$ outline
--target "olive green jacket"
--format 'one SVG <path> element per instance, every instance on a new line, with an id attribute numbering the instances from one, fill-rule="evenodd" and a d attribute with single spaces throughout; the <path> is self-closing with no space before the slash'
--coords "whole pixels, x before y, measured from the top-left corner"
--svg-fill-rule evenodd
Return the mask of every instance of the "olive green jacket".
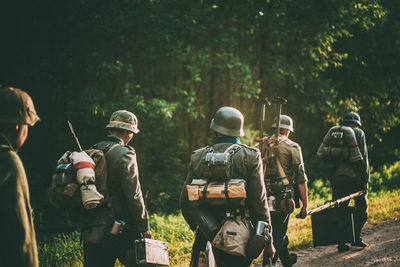
<path id="1" fill-rule="evenodd" d="M 140 185 L 138 168 L 135 151 L 132 147 L 126 146 L 119 138 L 112 136 L 108 136 L 106 139 L 96 144 L 94 148 L 103 150 L 116 144 L 121 144 L 106 153 L 107 169 L 107 177 L 108 191 L 110 195 L 113 211 L 115 214 L 115 219 L 124 220 L 127 224 L 128 228 L 133 229 L 136 234 L 143 233 L 149 230 L 149 223 L 148 214 L 144 202 Z"/>
<path id="2" fill-rule="evenodd" d="M 33 213 L 30 203 L 30 199 L 28 183 L 23 164 L 15 151 L 5 138 L 0 132 L 0 214 L 0 265 L 8 266 L 35 267 L 39 266 L 36 238 L 33 221 Z"/>
<path id="3" fill-rule="evenodd" d="M 267 202 L 267 196 L 263 178 L 261 155 L 258 149 L 248 147 L 242 144 L 242 148 L 234 154 L 233 161 L 233 179 L 244 179 L 246 182 L 246 194 L 247 192 L 246 206 L 249 208 L 250 216 L 253 222 L 260 221 L 270 222 L 270 217 Z M 180 201 L 180 205 L 184 218 L 193 230 L 196 229 L 196 224 L 190 212 L 186 185 L 190 184 L 192 180 L 202 178 L 202 174 L 206 170 L 206 166 L 204 162 L 206 153 L 206 148 L 202 148 L 193 152 L 190 163 L 188 174 L 181 193 Z M 214 152 L 223 152 L 235 142 L 229 142 L 229 138 L 224 137 L 225 139 L 218 139 L 226 142 L 220 143 L 217 141 L 213 146 Z M 210 204 L 210 210 L 217 219 L 224 219 L 226 207 L 212 207 Z"/>
<path id="4" fill-rule="evenodd" d="M 301 148 L 297 143 L 291 140 L 287 136 L 280 135 L 281 140 L 278 145 L 278 158 L 287 177 L 291 184 L 298 183 L 304 183 L 308 181 L 305 171 L 303 158 Z M 277 167 L 276 161 L 275 160 L 266 166 L 266 180 L 269 177 L 280 177 Z"/>

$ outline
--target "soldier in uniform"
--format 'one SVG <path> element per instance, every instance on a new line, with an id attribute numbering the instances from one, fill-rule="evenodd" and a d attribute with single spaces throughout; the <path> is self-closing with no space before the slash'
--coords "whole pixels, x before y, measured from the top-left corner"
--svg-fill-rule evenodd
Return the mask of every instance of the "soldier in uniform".
<path id="1" fill-rule="evenodd" d="M 352 243 L 352 246 L 365 248 L 367 244 L 361 240 L 361 231 L 367 220 L 368 201 L 367 197 L 369 178 L 370 180 L 370 173 L 367 149 L 365 135 L 362 129 L 360 129 L 361 125 L 360 117 L 357 113 L 349 112 L 342 120 L 341 125 L 351 127 L 353 130 L 357 141 L 358 147 L 362 156 L 362 160 L 354 163 L 347 160 L 337 160 L 335 166 L 333 176 L 331 179 L 332 193 L 332 198 L 335 200 L 351 194 L 361 190 L 365 190 L 365 194 L 359 197 L 355 198 L 355 243 Z M 344 252 L 349 250 L 349 246 L 344 243 L 339 243 L 338 248 L 338 252 Z M 349 201 L 341 204 L 341 207 L 348 207 Z"/>
<path id="2" fill-rule="evenodd" d="M 241 148 L 233 155 L 233 178 L 245 179 L 247 196 L 245 207 L 249 208 L 250 218 L 252 222 L 262 221 L 270 223 L 269 212 L 267 204 L 267 196 L 263 179 L 261 155 L 258 149 L 248 147 L 240 143 L 239 138 L 244 136 L 243 125 L 243 116 L 239 110 L 231 107 L 222 107 L 216 113 L 214 118 L 212 119 L 210 127 L 215 133 L 216 138 L 213 145 L 194 151 L 191 157 L 190 165 L 187 177 L 181 194 L 180 203 L 183 216 L 192 230 L 196 230 L 198 226 L 191 213 L 186 186 L 191 183 L 193 179 L 200 177 L 204 174 L 206 166 L 204 163 L 207 152 L 211 147 L 216 152 L 223 152 L 233 144 L 238 144 Z M 213 253 L 217 266 L 222 267 L 241 267 L 250 266 L 251 259 L 243 256 L 238 256 L 229 254 L 213 246 Z M 212 207 L 209 204 L 208 208 L 218 221 L 223 221 L 226 215 L 227 206 Z M 273 255 L 275 250 L 272 244 L 268 243 L 263 253 Z"/>
<path id="3" fill-rule="evenodd" d="M 0 212 L 1 216 L 0 225 L 0 257 L 2 266 L 23 266 L 35 267 L 39 266 L 35 230 L 34 231 L 33 215 L 30 200 L 28 183 L 23 164 L 20 159 L 17 153 L 19 149 L 24 143 L 28 135 L 28 126 L 33 126 L 39 119 L 30 96 L 25 92 L 19 89 L 0 87 L 0 161 L 1 165 L 0 172 Z"/>
<path id="4" fill-rule="evenodd" d="M 126 223 L 121 234 L 114 236 L 108 233 L 103 242 L 97 243 L 84 240 L 84 266 L 88 267 L 109 266 L 113 266 L 117 257 L 122 264 L 127 264 L 127 252 L 133 249 L 134 241 L 143 237 L 147 238 L 151 238 L 151 233 L 149 229 L 148 214 L 144 202 L 140 185 L 135 150 L 128 144 L 135 134 L 139 132 L 137 125 L 137 117 L 132 113 L 125 110 L 118 110 L 113 113 L 107 126 L 106 126 L 109 135 L 101 141 L 92 147 L 106 152 L 107 169 L 108 175 L 107 181 L 111 204 L 108 211 L 108 218 L 102 218 L 106 221 L 112 219 L 107 231 L 111 229 L 116 219 L 119 226 L 121 221 Z"/>
<path id="5" fill-rule="evenodd" d="M 280 115 L 280 125 L 278 143 L 277 149 L 274 147 L 276 139 L 275 135 L 269 138 L 265 139 L 265 143 L 262 144 L 262 150 L 266 173 L 265 178 L 266 187 L 269 198 L 271 219 L 272 223 L 274 245 L 277 251 L 272 261 L 275 266 L 279 256 L 283 266 L 288 267 L 294 265 L 297 261 L 297 255 L 293 253 L 289 255 L 288 247 L 289 241 L 286 234 L 288 226 L 290 214 L 294 209 L 294 204 L 295 190 L 298 190 L 302 205 L 301 211 L 297 217 L 304 219 L 307 215 L 308 204 L 307 181 L 301 149 L 299 145 L 288 138 L 289 134 L 294 131 L 292 119 L 286 115 Z M 276 123 L 273 123 L 272 128 L 276 128 Z M 263 263 L 266 264 L 266 258 Z"/>

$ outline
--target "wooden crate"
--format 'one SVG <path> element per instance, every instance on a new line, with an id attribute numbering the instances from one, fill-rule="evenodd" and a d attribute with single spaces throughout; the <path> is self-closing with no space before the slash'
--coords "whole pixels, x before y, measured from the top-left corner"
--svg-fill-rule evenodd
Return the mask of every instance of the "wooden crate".
<path id="1" fill-rule="evenodd" d="M 149 265 L 169 266 L 168 243 L 162 241 L 150 239 L 145 238 L 145 239 L 136 240 L 135 245 L 136 263 L 144 266 Z"/>

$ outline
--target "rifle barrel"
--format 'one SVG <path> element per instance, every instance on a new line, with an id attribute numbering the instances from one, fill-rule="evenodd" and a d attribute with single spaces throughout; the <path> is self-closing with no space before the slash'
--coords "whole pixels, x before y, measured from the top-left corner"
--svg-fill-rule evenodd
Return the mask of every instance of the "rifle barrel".
<path id="1" fill-rule="evenodd" d="M 82 149 L 79 141 L 75 133 L 72 125 L 68 119 L 67 122 L 69 126 L 71 132 L 78 146 L 80 152 L 81 150 L 82 152 Z"/>
<path id="2" fill-rule="evenodd" d="M 347 201 L 349 200 L 357 197 L 360 196 L 366 192 L 364 190 L 360 190 L 362 191 L 359 191 L 350 195 L 344 197 L 331 202 L 318 207 L 307 212 L 309 213 L 306 214 L 311 215 L 329 208 L 330 207 L 334 206 Z"/>

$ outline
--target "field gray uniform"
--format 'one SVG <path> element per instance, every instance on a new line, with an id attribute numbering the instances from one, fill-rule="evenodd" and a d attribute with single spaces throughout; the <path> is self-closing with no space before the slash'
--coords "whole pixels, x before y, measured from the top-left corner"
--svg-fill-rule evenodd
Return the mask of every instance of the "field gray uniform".
<path id="1" fill-rule="evenodd" d="M 84 244 L 85 256 L 85 266 L 113 266 L 117 257 L 122 263 L 126 264 L 126 251 L 133 248 L 135 239 L 140 239 L 140 234 L 149 230 L 148 214 L 144 202 L 140 185 L 136 156 L 134 149 L 123 144 L 122 140 L 114 136 L 109 136 L 95 145 L 93 148 L 104 150 L 117 144 L 120 144 L 106 153 L 107 169 L 108 175 L 107 179 L 108 189 L 110 195 L 112 208 L 103 220 L 111 224 L 114 219 L 122 220 L 126 222 L 126 226 L 122 235 L 116 236 L 107 235 L 103 243 L 99 244 L 91 243 Z"/>
<path id="2" fill-rule="evenodd" d="M 1 165 L 0 172 L 0 212 L 1 216 L 0 223 L 0 256 L 1 266 L 22 266 L 37 267 L 39 264 L 36 241 L 36 237 L 34 229 L 32 209 L 30 203 L 30 197 L 28 183 L 24 167 L 19 157 L 3 135 L 0 132 L 0 161 Z"/>
<path id="3" fill-rule="evenodd" d="M 272 263 L 275 263 L 279 257 L 283 263 L 288 260 L 289 256 L 288 246 L 289 241 L 286 235 L 290 216 L 280 210 L 278 201 L 280 200 L 280 191 L 279 187 L 274 185 L 281 180 L 277 166 L 276 161 L 274 160 L 266 165 L 266 175 L 265 179 L 267 190 L 267 194 L 275 196 L 277 203 L 277 211 L 270 211 L 272 223 L 274 245 L 276 249 L 276 253 Z M 289 181 L 290 186 L 294 193 L 294 188 L 299 183 L 304 183 L 308 181 L 307 177 L 304 170 L 304 165 L 301 148 L 298 144 L 284 136 L 280 135 L 280 141 L 278 145 L 277 154 L 278 158 Z"/>
<path id="4" fill-rule="evenodd" d="M 233 158 L 233 179 L 244 179 L 246 182 L 246 194 L 247 192 L 246 206 L 249 209 L 251 222 L 263 221 L 270 223 L 269 211 L 267 204 L 267 197 L 263 179 L 261 155 L 258 149 L 248 147 L 239 143 L 239 138 L 225 136 L 217 138 L 212 146 L 215 152 L 223 152 L 234 143 L 241 144 L 242 148 L 236 152 Z M 180 198 L 180 204 L 183 216 L 192 230 L 196 229 L 197 225 L 190 213 L 188 197 L 186 186 L 194 179 L 202 178 L 207 167 L 204 163 L 205 157 L 207 152 L 206 147 L 193 152 L 187 177 Z M 228 266 L 230 267 L 239 266 L 249 266 L 251 261 L 243 257 L 230 255 L 218 249 L 213 248 L 213 252 L 218 267 Z M 225 217 L 225 212 L 229 209 L 225 206 L 208 205 L 209 210 L 217 220 L 222 221 Z"/>
<path id="5" fill-rule="evenodd" d="M 370 172 L 366 142 L 364 131 L 359 128 L 353 128 L 357 140 L 358 146 L 363 157 L 362 163 L 355 164 L 348 161 L 338 161 L 332 179 L 331 177 L 332 191 L 332 196 L 333 200 L 346 196 L 364 189 L 364 185 L 370 181 Z M 361 231 L 367 220 L 368 214 L 368 202 L 367 193 L 359 197 L 355 198 L 355 228 L 356 242 L 360 237 Z M 349 201 L 341 204 L 341 207 L 348 207 Z"/>

